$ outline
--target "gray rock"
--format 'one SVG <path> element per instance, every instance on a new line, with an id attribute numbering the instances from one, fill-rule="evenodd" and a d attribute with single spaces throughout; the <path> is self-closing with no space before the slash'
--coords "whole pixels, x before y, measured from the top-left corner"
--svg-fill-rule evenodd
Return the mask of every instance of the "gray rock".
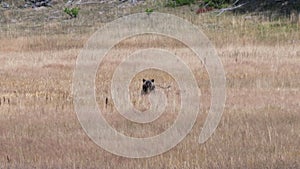
<path id="1" fill-rule="evenodd" d="M 2 8 L 10 8 L 10 5 L 8 3 L 4 2 L 1 3 Z"/>
<path id="2" fill-rule="evenodd" d="M 24 9 L 25 8 L 31 7 L 31 5 L 27 3 L 24 5 Z"/>
<path id="3" fill-rule="evenodd" d="M 39 7 L 43 7 L 41 6 L 48 7 L 53 5 L 51 4 L 52 0 L 26 0 L 26 4 L 27 4 L 34 8 Z"/>

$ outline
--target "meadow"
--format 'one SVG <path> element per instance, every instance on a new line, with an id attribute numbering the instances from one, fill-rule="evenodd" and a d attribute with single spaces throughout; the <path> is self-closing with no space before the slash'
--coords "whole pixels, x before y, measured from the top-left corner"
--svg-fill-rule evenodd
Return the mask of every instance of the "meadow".
<path id="1" fill-rule="evenodd" d="M 290 23 L 289 19 L 267 20 L 262 16 L 253 16 L 226 14 L 217 17 L 213 14 L 198 15 L 179 12 L 172 9 L 161 9 L 161 12 L 169 12 L 189 20 L 203 30 L 216 48 L 225 69 L 227 101 L 221 121 L 212 137 L 203 144 L 198 144 L 198 137 L 210 106 L 210 84 L 207 72 L 200 61 L 195 61 L 193 53 L 178 41 L 157 35 L 144 35 L 127 39 L 114 47 L 105 58 L 105 64 L 100 65 L 96 80 L 96 96 L 99 107 L 110 124 L 119 131 L 134 137 L 145 137 L 158 134 L 171 126 L 177 114 L 180 91 L 174 79 L 167 73 L 155 70 L 141 72 L 133 79 L 130 87 L 131 101 L 140 110 L 147 109 L 148 102 L 142 103 L 138 101 L 142 77 L 155 78 L 159 84 L 172 86 L 170 90 L 165 90 L 169 103 L 164 115 L 151 124 L 142 125 L 130 122 L 119 115 L 113 104 L 110 93 L 110 79 L 121 58 L 139 48 L 163 48 L 179 53 L 193 71 L 201 92 L 201 109 L 203 113 L 198 116 L 197 121 L 192 130 L 185 139 L 170 151 L 154 157 L 142 159 L 133 159 L 117 156 L 100 148 L 86 135 L 77 118 L 74 110 L 72 90 L 72 80 L 78 54 L 88 39 L 97 28 L 105 23 L 98 22 L 93 25 L 84 14 L 73 20 L 42 22 L 42 24 L 34 24 L 30 21 L 25 21 L 19 24 L 7 22 L 1 25 L 0 54 L 0 168 L 139 168 L 143 169 L 210 168 L 300 168 L 300 36 L 300 23 Z M 12 13 L 1 11 L 4 17 L 17 16 L 18 12 Z M 109 104 L 104 104 L 107 97 Z"/>

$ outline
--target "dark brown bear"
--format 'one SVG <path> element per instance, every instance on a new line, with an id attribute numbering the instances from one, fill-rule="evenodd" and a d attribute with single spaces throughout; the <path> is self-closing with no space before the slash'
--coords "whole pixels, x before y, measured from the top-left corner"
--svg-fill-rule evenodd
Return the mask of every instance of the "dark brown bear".
<path id="1" fill-rule="evenodd" d="M 155 79 L 147 80 L 143 79 L 142 92 L 141 92 L 143 95 L 148 94 L 155 89 L 154 80 Z"/>

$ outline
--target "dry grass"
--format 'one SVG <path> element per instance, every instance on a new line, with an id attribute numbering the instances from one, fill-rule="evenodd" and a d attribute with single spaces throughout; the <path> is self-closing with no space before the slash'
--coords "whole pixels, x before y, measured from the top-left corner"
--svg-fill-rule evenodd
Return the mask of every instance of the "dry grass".
<path id="1" fill-rule="evenodd" d="M 120 58 L 136 49 L 135 43 L 147 44 L 143 47 L 161 47 L 163 42 L 166 49 L 180 53 L 183 58 L 193 70 L 202 93 L 203 114 L 199 115 L 197 122 L 192 131 L 181 143 L 171 150 L 161 155 L 145 159 L 130 159 L 116 156 L 109 153 L 100 148 L 89 139 L 80 126 L 73 108 L 71 90 L 73 72 L 77 55 L 86 40 L 92 32 L 80 34 L 75 37 L 65 34 L 55 34 L 15 37 L 16 32 L 5 32 L 5 37 L 1 38 L 0 45 L 0 101 L 0 168 L 162 168 L 300 168 L 300 106 L 299 102 L 300 86 L 300 41 L 299 25 L 291 25 L 283 21 L 277 22 L 264 22 L 244 19 L 238 16 L 225 15 L 220 18 L 207 15 L 189 17 L 193 22 L 202 28 L 216 46 L 225 68 L 227 81 L 227 100 L 225 110 L 221 121 L 215 133 L 206 143 L 201 145 L 197 144 L 198 137 L 209 107 L 210 95 L 208 76 L 201 64 L 194 61 L 192 53 L 177 41 L 154 36 L 128 39 L 115 47 L 105 58 L 110 65 L 103 65 L 98 71 L 105 74 L 97 74 L 97 99 L 100 108 L 105 110 L 105 116 L 116 129 L 129 135 L 138 136 L 147 136 L 159 133 L 169 127 L 172 123 L 176 114 L 174 107 L 168 107 L 169 111 L 152 124 L 143 126 L 128 122 L 118 115 L 111 101 L 109 79 Z M 146 72 L 139 73 L 134 79 L 130 89 L 132 102 L 135 102 L 136 92 L 139 88 L 141 77 L 154 76 L 158 78 L 159 83 L 171 84 L 175 91 L 165 91 L 171 101 L 178 98 L 175 81 L 167 74 L 158 71 Z M 110 104 L 105 108 L 104 100 L 108 96 Z M 137 107 L 142 106 L 136 102 Z M 182 16 L 188 18 L 188 14 Z"/>

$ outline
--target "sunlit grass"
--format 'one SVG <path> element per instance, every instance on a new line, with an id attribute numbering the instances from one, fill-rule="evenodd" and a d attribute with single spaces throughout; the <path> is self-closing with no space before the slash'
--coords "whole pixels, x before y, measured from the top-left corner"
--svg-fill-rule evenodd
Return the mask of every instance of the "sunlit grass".
<path id="1" fill-rule="evenodd" d="M 21 28 L 16 25 L 5 25 L 15 28 L 3 30 L 5 26 L 1 25 L 1 31 L 0 52 L 0 168 L 142 168 L 266 168 L 299 168 L 300 150 L 300 116 L 299 112 L 300 76 L 300 41 L 299 24 L 289 24 L 287 20 L 268 22 L 262 21 L 255 17 L 249 20 L 244 16 L 222 15 L 218 18 L 211 14 L 197 15 L 181 14 L 187 19 L 202 28 L 215 46 L 223 63 L 227 80 L 227 100 L 223 116 L 215 133 L 205 144 L 199 145 L 197 140 L 210 105 L 210 93 L 208 76 L 200 62 L 194 62 L 192 53 L 178 42 L 163 37 L 150 39 L 145 36 L 129 39 L 116 46 L 106 58 L 107 63 L 103 68 L 106 74 L 97 74 L 96 84 L 97 98 L 99 108 L 103 109 L 108 121 L 117 129 L 129 135 L 141 136 L 157 134 L 169 127 L 174 119 L 174 114 L 170 113 L 172 109 L 164 116 L 153 124 L 142 126 L 128 122 L 118 115 L 110 98 L 110 77 L 120 58 L 136 49 L 136 43 L 147 45 L 143 47 L 158 47 L 163 46 L 167 49 L 178 52 L 193 70 L 202 93 L 201 100 L 203 113 L 199 115 L 197 122 L 192 131 L 181 143 L 171 150 L 161 155 L 145 159 L 131 159 L 115 156 L 105 151 L 92 142 L 83 131 L 76 117 L 72 101 L 72 80 L 77 56 L 88 38 L 99 25 L 86 29 L 83 23 L 89 22 L 81 20 L 86 16 L 79 14 L 79 18 L 66 24 L 52 23 L 53 28 L 60 33 L 52 32 L 47 28 L 34 35 L 23 33 Z M 137 75 L 130 88 L 132 96 L 131 100 L 138 107 L 134 92 L 139 89 L 139 79 L 143 76 L 149 76 L 150 72 Z M 161 75 L 159 83 L 174 84 L 173 79 L 166 74 L 152 73 L 156 76 Z M 177 99 L 176 90 L 168 93 L 171 99 Z M 109 105 L 105 106 L 105 97 L 109 97 Z M 63 34 L 67 26 L 70 34 Z M 28 30 L 33 33 L 37 30 Z M 176 84 L 171 85 L 176 89 Z"/>

